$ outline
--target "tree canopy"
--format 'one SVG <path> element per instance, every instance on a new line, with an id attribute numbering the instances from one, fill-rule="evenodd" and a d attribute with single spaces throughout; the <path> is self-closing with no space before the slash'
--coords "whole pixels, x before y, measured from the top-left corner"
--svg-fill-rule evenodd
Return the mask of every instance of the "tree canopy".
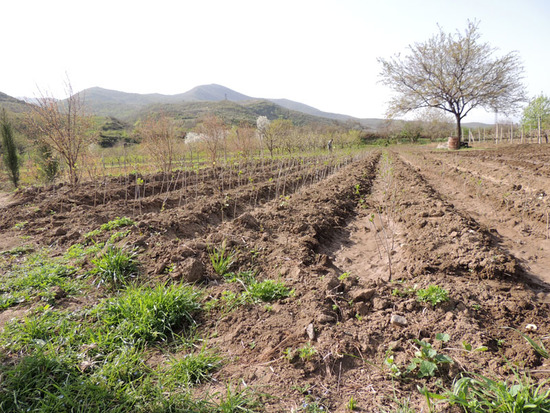
<path id="1" fill-rule="evenodd" d="M 403 57 L 396 55 L 389 59 L 378 58 L 382 68 L 381 74 L 382 82 L 396 92 L 390 103 L 389 114 L 393 116 L 424 108 L 437 108 L 453 114 L 456 120 L 458 137 L 461 137 L 461 121 L 472 109 L 479 107 L 505 114 L 514 113 L 525 100 L 525 90 L 521 81 L 523 76 L 523 68 L 517 52 L 511 52 L 501 57 L 494 57 L 496 49 L 485 43 L 480 42 L 480 36 L 477 23 L 468 21 L 468 26 L 464 33 L 447 34 L 442 30 L 424 43 L 416 43 L 409 46 L 409 54 Z"/>

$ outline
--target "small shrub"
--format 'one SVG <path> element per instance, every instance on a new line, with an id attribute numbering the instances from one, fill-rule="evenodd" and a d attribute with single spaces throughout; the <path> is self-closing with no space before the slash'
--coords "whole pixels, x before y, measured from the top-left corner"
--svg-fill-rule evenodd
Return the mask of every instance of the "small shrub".
<path id="1" fill-rule="evenodd" d="M 419 289 L 416 293 L 418 302 L 429 302 L 435 307 L 436 305 L 449 300 L 448 291 L 436 285 L 431 285 L 426 289 Z"/>
<path id="2" fill-rule="evenodd" d="M 15 188 L 17 188 L 19 184 L 21 160 L 16 145 L 13 126 L 9 120 L 4 109 L 3 109 L 0 118 L 0 129 L 2 137 L 2 144 L 3 160 L 10 179 L 12 182 Z"/>

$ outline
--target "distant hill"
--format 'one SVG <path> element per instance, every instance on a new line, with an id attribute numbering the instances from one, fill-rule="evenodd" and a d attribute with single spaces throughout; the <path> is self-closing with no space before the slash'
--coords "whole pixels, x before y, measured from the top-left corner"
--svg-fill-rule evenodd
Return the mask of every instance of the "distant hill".
<path id="1" fill-rule="evenodd" d="M 376 123 L 381 123 L 382 119 L 360 119 L 345 115 L 325 112 L 305 104 L 286 99 L 268 99 L 251 97 L 217 84 L 211 84 L 198 86 L 184 93 L 172 95 L 128 93 L 96 87 L 80 91 L 89 109 L 93 114 L 106 117 L 111 116 L 127 121 L 134 121 L 150 110 L 162 110 L 168 112 L 178 112 L 182 117 L 192 116 L 196 113 L 205 113 L 208 105 L 190 105 L 190 103 L 205 102 L 230 102 L 245 106 L 243 110 L 233 105 L 217 105 L 218 109 L 224 108 L 229 111 L 225 117 L 232 113 L 236 115 L 240 114 L 236 119 L 248 118 L 254 114 L 259 112 L 263 113 L 271 119 L 282 116 L 294 119 L 299 119 L 298 124 L 313 122 L 329 123 L 333 121 L 346 122 L 356 122 L 371 127 Z M 171 109 L 168 105 L 177 105 Z M 289 112 L 293 116 L 288 116 Z M 243 115 L 245 111 L 247 115 Z"/>
<path id="2" fill-rule="evenodd" d="M 246 122 L 254 124 L 259 116 L 265 116 L 269 119 L 275 119 L 279 118 L 290 119 L 296 125 L 302 125 L 315 123 L 330 124 L 335 120 L 313 116 L 305 113 L 287 109 L 266 100 L 243 101 L 242 103 L 235 102 L 228 100 L 222 100 L 220 101 L 200 101 L 165 104 L 158 104 L 146 106 L 137 114 L 137 118 L 144 116 L 148 113 L 155 112 L 163 112 L 170 116 L 183 121 L 186 126 L 193 127 L 198 119 L 208 114 L 215 114 L 231 124 L 238 124 L 241 122 Z"/>
<path id="3" fill-rule="evenodd" d="M 10 96 L 4 93 L 0 92 L 0 108 L 3 108 L 10 112 L 19 113 L 27 112 L 31 108 L 27 103 L 23 101 Z"/>

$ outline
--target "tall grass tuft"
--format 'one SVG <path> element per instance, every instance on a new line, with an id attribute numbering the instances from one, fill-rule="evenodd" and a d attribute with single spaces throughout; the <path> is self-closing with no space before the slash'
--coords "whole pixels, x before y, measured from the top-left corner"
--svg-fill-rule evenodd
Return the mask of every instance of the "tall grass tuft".
<path id="1" fill-rule="evenodd" d="M 138 268 L 137 252 L 134 250 L 127 251 L 122 248 L 112 246 L 108 246 L 105 252 L 100 256 L 92 260 L 94 267 L 91 271 L 91 274 L 96 275 L 98 279 L 98 284 L 108 284 L 113 287 L 127 284 L 130 278 L 137 276 Z"/>
<path id="2" fill-rule="evenodd" d="M 154 288 L 129 286 L 120 296 L 107 300 L 95 309 L 94 314 L 105 324 L 116 329 L 116 333 L 121 342 L 130 343 L 142 340 L 148 342 L 165 339 L 179 328 L 195 323 L 193 316 L 200 310 L 201 293 L 190 286 L 180 285 L 174 285 L 168 286 L 160 285 Z"/>

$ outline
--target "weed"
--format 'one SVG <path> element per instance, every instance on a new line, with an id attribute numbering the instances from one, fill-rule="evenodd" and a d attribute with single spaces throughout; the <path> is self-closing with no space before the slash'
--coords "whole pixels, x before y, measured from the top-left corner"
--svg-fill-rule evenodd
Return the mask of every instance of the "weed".
<path id="1" fill-rule="evenodd" d="M 231 250 L 232 251 L 227 250 L 226 241 L 224 240 L 219 248 L 212 247 L 208 249 L 211 263 L 214 270 L 218 275 L 223 276 L 228 273 L 230 268 L 234 261 L 235 251 Z"/>
<path id="2" fill-rule="evenodd" d="M 71 245 L 64 255 L 64 258 L 68 260 L 73 260 L 80 261 L 84 259 L 89 256 L 97 254 L 105 245 L 102 243 L 98 243 L 91 245 L 93 246 L 86 247 L 81 244 L 76 244 Z"/>
<path id="3" fill-rule="evenodd" d="M 438 353 L 436 349 L 433 348 L 431 344 L 423 340 L 413 339 L 414 343 L 418 345 L 419 347 L 415 353 L 415 357 L 411 361 L 406 370 L 408 374 L 416 372 L 417 378 L 430 377 L 434 377 L 440 365 L 453 363 L 452 358 L 446 355 Z M 444 341 L 448 341 L 448 335 L 443 336 L 439 335 L 435 338 Z"/>
<path id="4" fill-rule="evenodd" d="M 549 352 L 545 347 L 541 340 L 540 339 L 538 343 L 529 336 L 523 333 L 516 329 L 512 328 L 509 328 L 515 331 L 519 334 L 530 344 L 537 354 L 546 359 L 550 359 L 550 354 Z"/>
<path id="5" fill-rule="evenodd" d="M 339 276 L 338 279 L 341 281 L 343 281 L 347 279 L 351 274 L 349 272 L 345 272 Z"/>
<path id="6" fill-rule="evenodd" d="M 28 221 L 21 221 L 23 222 L 19 222 L 14 225 L 14 229 L 21 230 L 25 228 L 25 227 L 28 223 Z"/>
<path id="7" fill-rule="evenodd" d="M 305 345 L 297 349 L 297 353 L 299 358 L 303 361 L 308 361 L 312 359 L 315 354 L 317 354 L 317 351 L 314 346 L 313 347 L 310 343 L 306 343 Z"/>
<path id="8" fill-rule="evenodd" d="M 130 343 L 142 340 L 149 341 L 164 340 L 168 334 L 173 334 L 175 329 L 195 323 L 194 314 L 200 310 L 201 293 L 190 286 L 182 286 L 174 285 L 168 286 L 160 285 L 154 288 L 136 287 L 129 286 L 122 295 L 105 301 L 96 307 L 92 313 L 107 326 L 113 327 L 118 338 L 121 342 Z"/>
<path id="9" fill-rule="evenodd" d="M 94 411 L 116 411 L 113 407 L 120 405 L 123 400 L 113 392 L 100 384 L 96 384 L 93 379 L 81 375 L 77 369 L 53 356 L 49 356 L 40 352 L 34 355 L 25 356 L 14 365 L 3 365 L 1 369 L 3 377 L 0 394 L 0 410 L 15 412 L 35 411 L 45 412 Z M 119 407 L 118 411 L 124 411 Z"/>
<path id="10" fill-rule="evenodd" d="M 72 277 L 78 269 L 68 264 L 61 258 L 57 259 L 48 258 L 46 249 L 27 256 L 19 263 L 3 273 L 0 277 L 0 309 L 4 309 L 32 299 L 34 297 L 50 302 L 62 295 L 78 293 L 84 286 L 80 279 Z"/>
<path id="11" fill-rule="evenodd" d="M 203 346 L 199 352 L 195 354 L 188 354 L 179 360 L 175 359 L 170 363 L 169 374 L 170 378 L 176 383 L 180 383 L 186 386 L 202 383 L 209 381 L 212 372 L 221 366 L 221 357 L 215 352 L 211 350 L 208 350 Z"/>
<path id="12" fill-rule="evenodd" d="M 392 295 L 394 296 L 403 297 L 407 297 L 415 293 L 417 291 L 413 288 L 410 288 L 406 287 L 401 290 L 397 288 L 394 288 L 392 291 Z"/>
<path id="13" fill-rule="evenodd" d="M 97 230 L 93 230 L 84 234 L 84 237 L 86 241 L 94 241 L 96 240 L 98 236 L 102 234 L 102 231 L 99 229 L 95 229 Z"/>
<path id="14" fill-rule="evenodd" d="M 544 381 L 537 385 L 530 377 L 525 375 L 521 377 L 516 372 L 513 384 L 508 384 L 507 382 L 497 381 L 481 375 L 475 374 L 470 377 L 462 377 L 454 382 L 451 390 L 444 395 L 450 404 L 462 407 L 464 411 L 476 413 L 525 412 L 550 412 L 550 389 L 543 390 L 549 381 Z"/>
<path id="15" fill-rule="evenodd" d="M 436 285 L 431 285 L 426 289 L 420 289 L 416 291 L 417 299 L 420 302 L 429 302 L 435 307 L 436 305 L 449 300 L 448 291 Z"/>
<path id="16" fill-rule="evenodd" d="M 124 238 L 128 236 L 129 235 L 131 231 L 129 230 L 125 230 L 127 231 L 118 231 L 112 234 L 109 239 L 109 243 L 113 244 L 119 240 Z"/>
<path id="17" fill-rule="evenodd" d="M 12 249 L 0 252 L 0 255 L 9 256 L 18 256 L 27 254 L 31 253 L 35 251 L 33 247 L 27 246 L 19 246 Z"/>
<path id="18" fill-rule="evenodd" d="M 134 250 L 127 251 L 119 247 L 109 246 L 105 252 L 99 257 L 92 260 L 94 268 L 89 272 L 98 277 L 98 284 L 106 283 L 113 287 L 127 284 L 130 278 L 138 276 L 138 267 L 137 252 Z"/>
<path id="19" fill-rule="evenodd" d="M 256 282 L 249 285 L 246 292 L 244 293 L 246 301 L 257 302 L 261 301 L 268 302 L 288 297 L 293 294 L 293 290 L 291 290 L 280 281 L 266 280 L 262 282 Z"/>
<path id="20" fill-rule="evenodd" d="M 256 278 L 255 278 L 257 274 L 255 271 L 246 271 L 236 274 L 231 272 L 229 273 L 224 274 L 224 277 L 227 282 L 239 282 L 244 285 L 249 285 L 256 282 Z"/>
<path id="21" fill-rule="evenodd" d="M 354 411 L 357 407 L 357 402 L 353 396 L 351 396 L 346 406 L 349 411 Z"/>
<path id="22" fill-rule="evenodd" d="M 135 225 L 135 223 L 132 219 L 125 217 L 118 217 L 106 223 L 101 225 L 100 228 L 101 231 L 110 231 L 114 229 L 117 229 L 122 227 Z"/>
<path id="23" fill-rule="evenodd" d="M 233 413 L 237 412 L 242 413 L 255 413 L 259 403 L 257 399 L 253 396 L 248 388 L 243 389 L 245 390 L 235 389 L 229 382 L 225 395 L 221 399 L 218 406 L 210 411 L 218 413 Z"/>

